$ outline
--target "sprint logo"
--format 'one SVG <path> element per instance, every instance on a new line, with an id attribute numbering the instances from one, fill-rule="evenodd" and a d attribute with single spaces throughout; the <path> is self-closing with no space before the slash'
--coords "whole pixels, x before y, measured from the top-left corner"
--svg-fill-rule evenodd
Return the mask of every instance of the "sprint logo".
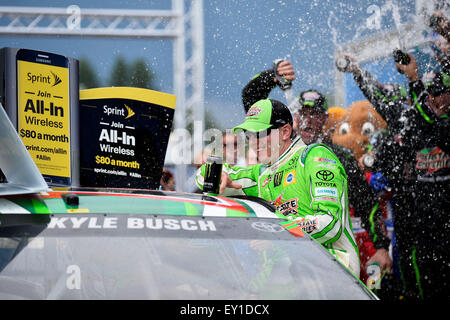
<path id="1" fill-rule="evenodd" d="M 59 78 L 59 76 L 52 72 L 50 73 L 53 75 L 54 83 L 52 86 L 53 87 L 57 85 L 63 81 Z"/>
<path id="2" fill-rule="evenodd" d="M 27 75 L 27 80 L 31 82 L 33 84 L 36 82 L 46 84 L 51 84 L 51 78 L 49 75 L 45 76 L 40 73 L 38 74 L 34 74 L 30 72 L 28 72 Z M 50 71 L 53 77 L 53 83 L 51 86 L 53 87 L 61 83 L 62 83 L 62 81 L 60 77 L 56 74 L 54 72 Z"/>
<path id="3" fill-rule="evenodd" d="M 107 114 L 108 116 L 111 115 L 116 115 L 125 117 L 125 119 L 128 119 L 135 115 L 135 113 L 128 105 L 124 104 L 124 107 L 126 108 L 120 107 L 110 107 L 106 105 L 103 106 L 103 113 Z"/>
<path id="4" fill-rule="evenodd" d="M 134 114 L 135 116 L 135 113 L 130 107 L 125 104 L 124 105 L 128 113 L 128 115 L 124 118 L 127 119 L 133 116 Z"/>

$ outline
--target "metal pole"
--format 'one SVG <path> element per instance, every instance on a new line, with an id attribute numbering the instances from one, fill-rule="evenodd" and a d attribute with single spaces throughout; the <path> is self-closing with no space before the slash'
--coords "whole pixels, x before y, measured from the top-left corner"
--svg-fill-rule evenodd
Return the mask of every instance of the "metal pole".
<path id="1" fill-rule="evenodd" d="M 203 150 L 203 133 L 205 129 L 204 100 L 204 42 L 203 9 L 203 0 L 193 0 L 191 8 L 191 24 L 192 58 L 192 104 L 188 107 L 192 108 L 194 125 L 193 138 L 193 155 L 194 157 Z"/>
<path id="2" fill-rule="evenodd" d="M 186 119 L 185 96 L 186 93 L 184 80 L 186 76 L 185 71 L 186 70 L 185 63 L 185 36 L 184 27 L 185 23 L 184 19 L 184 0 L 172 0 L 173 11 L 177 14 L 178 17 L 176 21 L 176 36 L 174 42 L 174 53 L 173 57 L 174 71 L 174 92 L 177 97 L 175 117 L 174 118 L 175 129 L 178 130 L 185 129 Z M 176 167 L 176 187 L 178 191 L 185 191 L 187 175 L 187 167 L 185 159 L 176 159 L 177 164 Z M 182 144 L 178 144 L 179 147 L 183 148 L 182 157 L 186 157 L 185 150 L 185 146 Z"/>

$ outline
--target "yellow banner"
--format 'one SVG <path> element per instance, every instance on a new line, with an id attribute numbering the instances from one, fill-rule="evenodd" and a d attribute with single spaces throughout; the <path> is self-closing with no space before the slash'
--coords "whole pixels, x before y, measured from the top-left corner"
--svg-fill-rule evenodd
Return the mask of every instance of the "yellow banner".
<path id="1" fill-rule="evenodd" d="M 171 94 L 161 92 L 142 88 L 128 87 L 105 87 L 103 88 L 96 88 L 81 90 L 80 93 L 80 100 L 107 99 L 129 99 L 154 104 L 160 105 L 169 108 L 174 109 L 176 101 L 176 96 Z"/>
<path id="2" fill-rule="evenodd" d="M 63 177 L 70 177 L 71 168 L 70 155 L 70 121 L 69 98 L 69 69 L 67 68 L 17 60 L 18 98 L 18 132 L 40 171 L 44 175 Z"/>

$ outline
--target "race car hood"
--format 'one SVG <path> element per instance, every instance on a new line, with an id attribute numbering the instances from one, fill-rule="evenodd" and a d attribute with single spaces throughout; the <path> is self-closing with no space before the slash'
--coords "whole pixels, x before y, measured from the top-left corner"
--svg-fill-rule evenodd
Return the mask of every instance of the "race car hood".
<path id="1" fill-rule="evenodd" d="M 261 199 L 236 199 L 217 196 L 215 197 L 198 194 L 140 190 L 109 190 L 73 188 L 65 190 L 56 190 L 43 193 L 26 195 L 19 195 L 7 197 L 0 197 L 0 213 L 41 213 L 46 214 L 79 213 L 112 214 L 161 214 L 195 216 L 252 217 L 261 217 L 276 218 L 275 209 L 268 203 Z"/>

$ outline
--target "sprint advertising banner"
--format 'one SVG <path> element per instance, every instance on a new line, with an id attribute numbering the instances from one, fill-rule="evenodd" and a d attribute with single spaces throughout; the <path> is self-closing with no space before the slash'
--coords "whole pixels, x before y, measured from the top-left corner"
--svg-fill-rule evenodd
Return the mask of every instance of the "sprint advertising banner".
<path id="1" fill-rule="evenodd" d="M 17 63 L 17 130 L 24 144 L 31 155 L 40 171 L 44 175 L 65 179 L 69 179 L 71 172 L 71 155 L 69 95 L 69 75 L 68 60 L 64 56 L 25 49 L 21 49 L 17 53 L 16 59 Z"/>
<path id="2" fill-rule="evenodd" d="M 91 187 L 105 187 L 154 189 L 158 188 L 173 119 L 176 96 L 147 89 L 124 87 L 103 88 L 89 89 L 80 91 L 80 181 L 82 186 Z"/>

